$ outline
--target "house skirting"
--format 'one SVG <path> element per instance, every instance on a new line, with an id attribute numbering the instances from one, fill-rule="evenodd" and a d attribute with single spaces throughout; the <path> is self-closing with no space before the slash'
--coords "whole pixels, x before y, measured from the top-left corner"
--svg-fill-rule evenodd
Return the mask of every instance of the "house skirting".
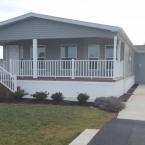
<path id="1" fill-rule="evenodd" d="M 80 81 L 57 81 L 39 80 L 18 80 L 18 85 L 28 93 L 31 94 L 35 93 L 37 91 L 45 91 L 49 92 L 49 96 L 50 95 L 56 92 L 62 92 L 64 95 L 65 99 L 70 100 L 76 100 L 77 95 L 80 93 L 88 93 L 86 94 L 90 95 L 90 101 L 94 101 L 96 97 L 102 97 L 102 96 L 106 97 L 113 96 L 118 97 L 127 92 L 130 87 L 134 84 L 134 76 L 131 76 L 124 79 L 112 82 L 96 82 L 86 81 L 88 82 Z"/>

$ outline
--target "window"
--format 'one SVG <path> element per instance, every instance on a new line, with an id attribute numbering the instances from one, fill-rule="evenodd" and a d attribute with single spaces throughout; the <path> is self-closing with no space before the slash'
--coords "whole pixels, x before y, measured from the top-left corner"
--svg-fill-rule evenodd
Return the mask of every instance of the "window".
<path id="1" fill-rule="evenodd" d="M 38 50 L 37 55 L 38 59 L 40 60 L 44 60 L 46 57 L 46 48 L 43 46 L 39 46 L 37 52 Z"/>
<path id="2" fill-rule="evenodd" d="M 105 59 L 110 60 L 114 59 L 113 58 L 113 46 L 112 45 L 109 45 L 105 46 Z"/>
<path id="3" fill-rule="evenodd" d="M 92 44 L 88 45 L 88 58 L 91 59 L 99 59 L 100 55 L 100 46 L 95 44 Z"/>
<path id="4" fill-rule="evenodd" d="M 24 60 L 24 51 L 23 46 L 20 46 L 20 50 L 19 53 L 21 61 L 23 58 Z"/>
<path id="5" fill-rule="evenodd" d="M 39 47 L 38 45 L 37 54 L 38 60 L 44 60 L 46 57 L 46 47 L 41 45 Z M 30 48 L 30 58 L 33 59 L 33 48 Z"/>
<path id="6" fill-rule="evenodd" d="M 68 44 L 64 45 L 61 45 L 61 59 L 69 59 L 67 60 L 72 59 L 76 59 L 77 57 L 77 45 L 73 44 Z"/>
<path id="7" fill-rule="evenodd" d="M 96 44 L 89 44 L 88 47 L 88 58 L 89 60 L 93 60 L 95 61 L 90 61 L 89 64 L 89 69 L 97 69 L 97 61 L 94 60 L 98 60 L 100 56 L 100 46 Z"/>

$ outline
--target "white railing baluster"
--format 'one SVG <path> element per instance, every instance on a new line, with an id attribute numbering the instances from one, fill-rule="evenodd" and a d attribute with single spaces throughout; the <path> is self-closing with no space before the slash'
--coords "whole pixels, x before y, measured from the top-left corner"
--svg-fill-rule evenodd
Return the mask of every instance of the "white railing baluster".
<path id="1" fill-rule="evenodd" d="M 13 75 L 1 66 L 0 67 L 0 83 L 2 84 L 11 91 L 14 92 L 15 92 L 17 88 L 17 85 L 16 80 L 17 82 L 16 76 Z"/>

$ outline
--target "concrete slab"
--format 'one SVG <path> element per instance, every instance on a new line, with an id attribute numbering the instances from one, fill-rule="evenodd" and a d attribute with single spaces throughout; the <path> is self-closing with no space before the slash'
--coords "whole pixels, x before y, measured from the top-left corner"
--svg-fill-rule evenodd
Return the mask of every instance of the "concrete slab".
<path id="1" fill-rule="evenodd" d="M 139 120 L 145 121 L 145 85 L 139 85 L 135 91 L 126 104 L 126 108 L 119 113 L 118 118 L 121 119 Z"/>
<path id="2" fill-rule="evenodd" d="M 145 85 L 139 85 L 135 91 L 134 92 L 135 95 L 141 95 L 145 96 Z"/>
<path id="3" fill-rule="evenodd" d="M 81 133 L 77 138 L 72 141 L 69 145 L 87 145 L 98 132 L 100 130 L 94 129 L 87 129 Z"/>

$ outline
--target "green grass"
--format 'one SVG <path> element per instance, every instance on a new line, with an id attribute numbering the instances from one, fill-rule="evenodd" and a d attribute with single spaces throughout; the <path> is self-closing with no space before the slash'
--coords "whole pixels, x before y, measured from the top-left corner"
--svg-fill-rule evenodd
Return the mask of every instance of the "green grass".
<path id="1" fill-rule="evenodd" d="M 63 106 L 55 105 L 57 106 L 49 105 L 39 105 L 19 104 L 0 104 L 0 145 L 67 145 L 80 133 L 85 129 L 88 128 L 97 128 L 101 126 L 108 121 L 113 117 L 113 114 L 104 112 L 94 108 L 90 107 L 80 107 Z"/>

